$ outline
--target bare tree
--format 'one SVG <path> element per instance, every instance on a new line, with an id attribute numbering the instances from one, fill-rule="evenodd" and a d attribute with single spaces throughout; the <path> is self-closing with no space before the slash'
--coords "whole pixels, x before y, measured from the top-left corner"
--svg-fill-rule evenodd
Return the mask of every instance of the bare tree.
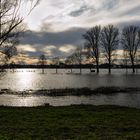
<path id="1" fill-rule="evenodd" d="M 126 51 L 128 51 L 128 54 L 131 62 L 133 73 L 135 73 L 135 64 L 136 54 L 138 49 L 139 41 L 138 37 L 139 33 L 138 35 L 138 29 L 140 29 L 136 26 L 127 26 L 129 27 L 124 27 L 123 31 L 122 32 L 122 39 L 123 49 Z"/>
<path id="2" fill-rule="evenodd" d="M 7 46 L 5 49 L 4 47 L 3 54 L 5 54 L 5 65 L 13 56 L 17 55 L 18 51 L 17 53 L 17 48 L 14 46 Z"/>
<path id="3" fill-rule="evenodd" d="M 108 68 L 109 66 L 108 70 L 109 68 L 109 73 L 111 73 L 111 66 L 113 61 L 113 57 L 115 50 L 116 50 L 119 43 L 119 37 L 118 39 L 119 33 L 119 32 L 118 28 L 117 28 L 112 25 L 108 25 L 106 26 L 102 29 L 101 38 L 101 45 L 103 46 L 104 50 L 104 54 L 108 62 Z"/>
<path id="4" fill-rule="evenodd" d="M 30 4 L 30 8 L 28 12 L 27 11 L 27 15 L 31 13 L 32 10 L 36 7 L 39 2 L 39 0 L 7 0 L 1 0 L 0 3 L 0 9 L 1 7 L 0 14 L 0 49 L 8 47 L 9 48 L 9 47 L 13 48 L 13 44 L 14 46 L 16 41 L 17 43 L 20 35 L 20 34 L 23 30 L 23 28 L 21 28 L 22 24 L 24 20 L 24 17 L 20 15 L 20 10 L 25 3 L 26 3 Z M 1 53 L 8 52 L 6 51 L 1 51 Z M 11 50 L 13 50 L 12 49 L 8 49 Z"/>
<path id="5" fill-rule="evenodd" d="M 140 26 L 139 28 L 138 35 L 139 43 L 139 47 L 137 52 L 138 52 L 137 56 L 138 54 L 138 60 L 137 58 L 138 63 L 136 64 L 140 65 Z"/>
<path id="6" fill-rule="evenodd" d="M 46 58 L 44 54 L 42 54 L 39 58 L 39 64 L 40 64 L 42 68 L 42 72 L 44 75 L 44 67 L 46 62 Z"/>
<path id="7" fill-rule="evenodd" d="M 52 59 L 52 63 L 56 66 L 56 73 L 58 73 L 58 66 L 60 63 L 60 58 L 59 57 L 55 57 Z"/>
<path id="8" fill-rule="evenodd" d="M 71 74 L 72 72 L 72 66 L 74 63 L 74 58 L 73 54 L 69 56 L 68 56 L 65 61 L 66 64 L 71 65 Z"/>
<path id="9" fill-rule="evenodd" d="M 11 68 L 13 73 L 14 72 L 15 64 L 15 62 L 13 60 L 10 64 L 10 70 Z"/>
<path id="10" fill-rule="evenodd" d="M 140 28 L 139 26 L 138 36 L 139 42 L 138 55 L 138 64 L 140 64 Z"/>
<path id="11" fill-rule="evenodd" d="M 139 26 L 138 36 L 139 42 L 139 47 L 140 45 L 140 28 Z"/>
<path id="12" fill-rule="evenodd" d="M 89 57 L 93 58 L 94 60 L 95 58 L 96 65 L 97 73 L 99 73 L 99 50 L 100 40 L 101 30 L 101 26 L 96 26 L 92 28 L 83 35 L 84 39 L 86 40 L 85 47 L 88 51 L 89 55 Z"/>
<path id="13" fill-rule="evenodd" d="M 128 66 L 129 58 L 128 51 L 124 50 L 123 53 L 123 65 L 124 65 L 126 69 L 126 73 L 128 73 Z"/>
<path id="14" fill-rule="evenodd" d="M 80 47 L 76 47 L 78 48 L 76 49 L 74 55 L 73 53 L 73 58 L 76 64 L 77 63 L 80 67 L 80 75 L 82 72 L 82 67 L 81 69 L 82 59 L 82 49 Z"/>

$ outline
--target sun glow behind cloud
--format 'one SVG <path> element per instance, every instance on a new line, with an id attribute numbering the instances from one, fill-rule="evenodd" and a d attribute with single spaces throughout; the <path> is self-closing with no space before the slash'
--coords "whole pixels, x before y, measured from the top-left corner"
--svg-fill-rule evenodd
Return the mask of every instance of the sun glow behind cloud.
<path id="1" fill-rule="evenodd" d="M 67 46 L 63 46 L 59 48 L 59 50 L 66 53 L 73 52 L 75 49 L 75 47 L 71 45 L 65 45 Z"/>
<path id="2" fill-rule="evenodd" d="M 31 52 L 36 52 L 36 49 L 30 45 L 19 45 L 17 46 L 18 50 L 18 51 Z"/>

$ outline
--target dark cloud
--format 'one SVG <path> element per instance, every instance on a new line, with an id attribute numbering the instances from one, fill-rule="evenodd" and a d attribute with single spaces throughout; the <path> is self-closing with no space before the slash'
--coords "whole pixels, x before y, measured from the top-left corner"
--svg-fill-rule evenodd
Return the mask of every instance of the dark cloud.
<path id="1" fill-rule="evenodd" d="M 82 36 L 86 31 L 88 29 L 80 28 L 73 28 L 63 32 L 56 32 L 58 33 L 52 32 L 37 32 L 29 31 L 25 32 L 24 37 L 21 39 L 20 44 L 23 45 L 30 45 L 36 49 L 36 52 L 32 52 L 26 51 L 26 53 L 30 56 L 39 56 L 41 54 L 45 53 L 45 51 L 44 49 L 48 46 L 56 46 L 56 48 L 51 48 L 53 49 L 47 48 L 46 50 L 48 49 L 49 51 L 48 56 L 50 56 L 49 52 L 53 56 L 64 56 L 69 55 L 70 51 L 69 53 L 60 51 L 59 47 L 70 45 L 74 46 L 78 46 L 83 45 L 83 40 Z M 46 53 L 47 55 L 47 50 Z"/>
<path id="2" fill-rule="evenodd" d="M 128 22 L 124 22 L 126 21 L 122 22 L 120 20 L 120 22 L 116 24 L 118 28 L 122 29 L 123 28 L 127 26 L 134 25 L 135 26 L 139 26 L 140 28 L 140 23 L 139 19 L 137 20 L 130 21 Z"/>
<path id="3" fill-rule="evenodd" d="M 77 17 L 82 15 L 83 14 L 87 11 L 90 11 L 94 9 L 95 8 L 91 8 L 85 5 L 83 6 L 81 6 L 78 10 L 72 11 L 69 15 L 73 17 Z"/>
<path id="4" fill-rule="evenodd" d="M 81 43 L 83 39 L 82 38 L 82 34 L 84 34 L 85 33 L 87 29 L 81 28 L 73 28 L 66 31 L 62 32 L 35 32 L 29 31 L 25 32 L 24 37 L 21 41 L 21 44 L 25 45 L 29 44 L 27 45 L 32 45 L 39 46 L 37 45 L 41 46 L 40 45 L 44 46 L 49 45 L 59 46 L 70 45 L 80 45 L 80 43 Z"/>

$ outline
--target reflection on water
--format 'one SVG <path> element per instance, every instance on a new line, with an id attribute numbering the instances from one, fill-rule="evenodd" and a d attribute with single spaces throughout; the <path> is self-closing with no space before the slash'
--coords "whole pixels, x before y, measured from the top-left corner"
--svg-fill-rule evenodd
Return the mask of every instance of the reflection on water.
<path id="1" fill-rule="evenodd" d="M 6 94 L 0 95 L 0 105 L 9 106 L 27 106 L 25 107 L 34 106 L 40 106 L 48 103 L 52 106 L 65 106 L 73 104 L 83 104 L 100 105 L 117 105 L 131 107 L 140 108 L 140 93 L 117 93 L 119 94 L 105 95 L 101 94 L 97 95 L 87 96 L 62 96 L 57 97 L 41 96 L 30 96 L 24 97 L 17 95 L 10 95 Z"/>
<path id="2" fill-rule="evenodd" d="M 28 87 L 32 87 L 32 83 L 33 85 L 35 78 L 34 80 L 35 77 L 32 73 L 26 72 L 23 73 L 22 71 L 22 73 L 18 72 L 17 72 L 14 78 L 18 80 L 17 81 L 15 84 L 17 84 L 15 86 L 17 87 L 21 87 L 21 89 L 28 89 Z"/>
<path id="3" fill-rule="evenodd" d="M 107 70 L 101 70 L 99 76 L 95 73 L 90 74 L 89 70 L 82 70 L 82 75 L 79 74 L 79 70 L 73 70 L 73 74 L 68 73 L 71 71 L 67 70 L 58 70 L 58 74 L 55 74 L 55 69 L 51 70 L 45 70 L 45 74 L 41 74 L 41 70 L 34 69 L 36 70 L 30 69 L 16 69 L 14 73 L 9 71 L 5 75 L 0 77 L 0 89 L 11 89 L 16 91 L 20 91 L 34 89 L 32 90 L 43 89 L 50 89 L 57 88 L 55 89 L 62 88 L 79 88 L 83 87 L 96 88 L 102 86 L 115 86 L 134 87 L 140 87 L 140 74 L 131 74 L 131 71 L 127 76 L 124 69 L 123 71 L 122 69 L 116 70 L 117 69 L 112 70 L 112 74 L 110 75 L 107 74 Z"/>

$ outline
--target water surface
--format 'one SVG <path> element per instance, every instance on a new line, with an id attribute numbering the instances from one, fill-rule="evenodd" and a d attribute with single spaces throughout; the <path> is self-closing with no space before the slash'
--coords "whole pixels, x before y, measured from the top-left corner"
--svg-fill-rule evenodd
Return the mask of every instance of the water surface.
<path id="1" fill-rule="evenodd" d="M 140 93 L 116 93 L 118 94 L 113 94 L 107 95 L 103 94 L 88 96 L 59 96 L 55 97 L 45 96 L 28 96 L 24 97 L 20 95 L 14 95 L 4 94 L 0 95 L 0 105 L 9 106 L 24 106 L 28 107 L 33 106 L 41 106 L 45 104 L 48 104 L 52 106 L 66 106 L 74 104 L 82 104 L 99 105 L 116 105 L 130 107 L 140 108 Z"/>
<path id="2" fill-rule="evenodd" d="M 86 70 L 82 70 L 82 74 L 79 74 L 79 70 L 73 70 L 73 74 L 70 73 L 70 70 L 58 70 L 58 74 L 55 73 L 55 69 L 45 70 L 45 74 L 41 74 L 41 70 L 35 69 L 18 69 L 13 72 L 9 70 L 5 75 L 0 77 L 0 89 L 10 89 L 16 91 L 20 91 L 33 89 L 34 90 L 43 89 L 47 89 L 72 88 L 76 88 L 87 87 L 92 89 L 103 86 L 112 86 L 131 87 L 140 87 L 140 73 L 134 74 L 131 73 L 131 70 L 129 70 L 129 74 L 126 75 L 126 71 L 121 69 L 117 70 L 117 69 L 112 70 L 112 74 L 110 76 L 107 71 L 108 70 L 101 70 L 99 74 L 94 73 L 90 73 L 88 69 Z"/>

